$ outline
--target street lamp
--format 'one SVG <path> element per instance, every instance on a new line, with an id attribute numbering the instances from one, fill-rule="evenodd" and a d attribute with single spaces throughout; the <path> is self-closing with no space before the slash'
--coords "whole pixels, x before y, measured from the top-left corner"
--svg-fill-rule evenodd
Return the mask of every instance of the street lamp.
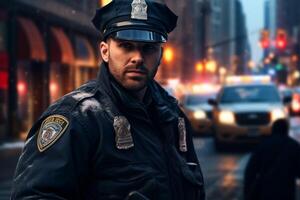
<path id="1" fill-rule="evenodd" d="M 163 58 L 167 64 L 168 63 L 169 63 L 173 61 L 174 56 L 173 49 L 171 47 L 167 47 L 164 49 L 164 53 Z"/>
<path id="2" fill-rule="evenodd" d="M 211 60 L 207 62 L 206 65 L 206 69 L 208 72 L 215 73 L 217 68 L 217 64 L 216 61 L 212 60 Z"/>
<path id="3" fill-rule="evenodd" d="M 198 72 L 203 72 L 204 68 L 203 64 L 201 62 L 197 62 L 195 68 L 197 73 Z"/>

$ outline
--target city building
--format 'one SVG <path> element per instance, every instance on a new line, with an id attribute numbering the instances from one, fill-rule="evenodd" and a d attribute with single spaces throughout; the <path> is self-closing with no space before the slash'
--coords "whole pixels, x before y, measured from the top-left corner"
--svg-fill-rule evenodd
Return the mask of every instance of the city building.
<path id="1" fill-rule="evenodd" d="M 234 74 L 241 75 L 247 73 L 248 63 L 251 59 L 250 46 L 248 39 L 248 35 L 246 25 L 246 19 L 241 2 L 239 0 L 235 0 L 235 50 L 236 60 L 234 64 L 235 65 L 235 70 Z"/>
<path id="2" fill-rule="evenodd" d="M 245 25 L 245 16 L 243 12 L 243 8 L 241 2 L 238 0 L 210 0 L 211 10 L 209 28 L 208 49 L 208 56 L 212 59 L 216 60 L 219 68 L 224 67 L 228 74 L 241 74 L 246 73 L 246 67 L 249 60 L 251 56 L 250 53 L 250 47 L 248 39 L 247 29 Z"/>
<path id="3" fill-rule="evenodd" d="M 175 29 L 169 36 L 169 40 L 165 48 L 165 49 L 169 48 L 173 53 L 173 59 L 166 61 L 164 59 L 158 72 L 162 74 L 159 78 L 159 73 L 157 78 L 163 81 L 169 79 L 178 79 L 184 82 L 189 81 L 193 77 L 196 60 L 197 53 L 195 47 L 196 43 L 195 43 L 197 35 L 196 34 L 196 29 L 195 22 L 196 24 L 195 12 L 195 8 L 196 0 L 186 0 L 182 1 L 172 0 L 165 0 L 164 2 L 171 8 L 178 17 L 177 27 Z"/>

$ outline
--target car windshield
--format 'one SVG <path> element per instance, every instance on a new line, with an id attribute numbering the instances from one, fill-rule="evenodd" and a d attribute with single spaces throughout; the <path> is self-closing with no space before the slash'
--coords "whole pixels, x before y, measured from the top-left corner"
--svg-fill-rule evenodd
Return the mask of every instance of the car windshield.
<path id="1" fill-rule="evenodd" d="M 278 91 L 274 86 L 268 85 L 255 85 L 251 86 L 240 86 L 228 87 L 224 88 L 224 89 L 220 98 L 220 102 L 223 103 L 233 103 L 254 102 L 279 102 L 281 101 L 280 96 Z"/>
<path id="2" fill-rule="evenodd" d="M 211 94 L 209 95 L 202 95 L 198 94 L 194 94 L 192 95 L 187 95 L 185 98 L 185 105 L 189 105 L 189 106 L 193 105 L 206 104 L 209 98 L 213 98 L 215 96 Z"/>

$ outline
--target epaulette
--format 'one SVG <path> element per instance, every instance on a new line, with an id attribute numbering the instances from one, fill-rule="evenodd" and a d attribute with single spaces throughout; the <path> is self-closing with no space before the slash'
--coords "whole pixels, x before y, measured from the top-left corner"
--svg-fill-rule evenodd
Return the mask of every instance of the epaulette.
<path id="1" fill-rule="evenodd" d="M 92 97 L 95 95 L 98 89 L 96 81 L 91 81 L 74 91 L 66 95 L 61 98 L 56 102 L 50 106 L 47 110 L 41 117 L 38 124 L 39 128 L 37 134 L 37 145 L 39 152 L 43 152 L 52 146 L 63 134 L 67 129 L 69 122 L 70 116 L 74 109 L 85 99 Z"/>
<path id="2" fill-rule="evenodd" d="M 71 113 L 81 102 L 88 98 L 95 96 L 96 93 L 98 89 L 97 81 L 89 81 L 89 82 L 83 85 L 77 89 L 65 95 L 52 104 L 42 115 L 41 118 L 44 118 L 52 114 L 63 114 L 67 115 Z"/>

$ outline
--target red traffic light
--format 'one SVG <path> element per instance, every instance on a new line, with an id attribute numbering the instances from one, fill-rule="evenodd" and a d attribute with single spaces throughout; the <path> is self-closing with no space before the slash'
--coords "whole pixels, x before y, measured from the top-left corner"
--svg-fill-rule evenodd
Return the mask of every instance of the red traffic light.
<path id="1" fill-rule="evenodd" d="M 287 35 L 285 30 L 279 29 L 277 32 L 275 44 L 276 46 L 276 48 L 281 49 L 285 49 L 287 45 Z"/>
<path id="2" fill-rule="evenodd" d="M 266 49 L 267 47 L 268 49 L 270 45 L 270 41 L 268 40 L 264 40 L 260 41 L 260 44 L 261 48 Z"/>
<path id="3" fill-rule="evenodd" d="M 269 48 L 270 44 L 270 42 L 269 31 L 265 29 L 263 29 L 262 31 L 261 29 L 260 36 L 260 44 L 261 48 L 265 49 L 268 48 Z"/>
<path id="4" fill-rule="evenodd" d="M 282 39 L 277 39 L 276 42 L 276 47 L 279 49 L 284 49 L 285 48 L 287 43 L 286 40 Z"/>

